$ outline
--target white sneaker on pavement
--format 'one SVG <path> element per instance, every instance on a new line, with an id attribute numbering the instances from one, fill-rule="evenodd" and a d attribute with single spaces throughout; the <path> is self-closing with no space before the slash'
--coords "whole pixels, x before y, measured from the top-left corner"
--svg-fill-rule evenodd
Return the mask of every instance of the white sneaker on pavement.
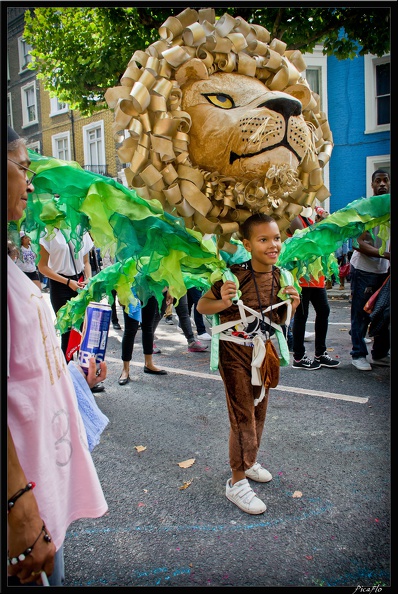
<path id="1" fill-rule="evenodd" d="M 365 357 L 360 357 L 362 358 L 352 359 L 352 365 L 356 367 L 358 369 L 362 371 L 367 371 L 372 370 L 372 368 L 370 364 L 366 359 Z"/>
<path id="2" fill-rule="evenodd" d="M 199 341 L 210 341 L 212 340 L 212 336 L 206 332 L 206 333 L 201 334 L 197 336 Z"/>
<path id="3" fill-rule="evenodd" d="M 243 479 L 232 485 L 231 479 L 228 479 L 226 486 L 226 497 L 238 506 L 241 510 L 254 515 L 263 513 L 266 509 L 265 503 L 258 498 L 250 486 L 247 479 Z"/>
<path id="4" fill-rule="evenodd" d="M 260 463 L 256 462 L 253 466 L 245 471 L 246 476 L 251 479 L 258 482 L 268 482 L 272 480 L 272 476 L 270 472 L 263 467 L 262 467 Z"/>

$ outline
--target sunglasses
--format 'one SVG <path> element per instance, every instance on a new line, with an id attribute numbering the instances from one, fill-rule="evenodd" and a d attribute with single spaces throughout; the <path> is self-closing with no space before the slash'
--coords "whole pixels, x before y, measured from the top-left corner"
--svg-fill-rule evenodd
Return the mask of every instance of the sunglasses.
<path id="1" fill-rule="evenodd" d="M 25 171 L 26 173 L 26 181 L 27 185 L 33 184 L 33 180 L 37 173 L 27 167 L 9 158 L 8 159 L 8 160 L 15 164 Z"/>

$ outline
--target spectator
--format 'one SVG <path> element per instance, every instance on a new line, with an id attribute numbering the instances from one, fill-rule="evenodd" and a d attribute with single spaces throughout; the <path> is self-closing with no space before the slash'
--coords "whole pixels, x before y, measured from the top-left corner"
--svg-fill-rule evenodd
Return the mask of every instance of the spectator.
<path id="1" fill-rule="evenodd" d="M 372 359 L 370 363 L 366 358 L 368 354 L 365 338 L 370 321 L 370 315 L 364 311 L 364 306 L 373 293 L 380 288 L 389 274 L 390 262 L 389 239 L 387 243 L 387 251 L 380 255 L 381 240 L 378 236 L 379 228 L 375 227 L 372 232 L 366 231 L 357 238 L 358 246 L 353 245 L 353 254 L 350 261 L 351 287 L 351 336 L 352 348 L 350 353 L 352 357 L 352 365 L 362 371 L 372 371 L 372 365 L 379 366 L 390 366 L 390 330 L 389 325 L 385 325 L 381 328 L 379 333 L 374 335 L 371 351 Z M 378 168 L 372 175 L 371 184 L 374 196 L 390 194 L 390 176 L 388 172 Z"/>
<path id="2" fill-rule="evenodd" d="M 36 285 L 41 291 L 42 288 L 38 270 L 36 264 L 35 265 L 36 256 L 31 247 L 31 242 L 30 237 L 26 235 L 24 231 L 20 231 L 21 242 L 20 255 L 16 262 L 18 266 Z"/>
<path id="3" fill-rule="evenodd" d="M 50 279 L 50 300 L 55 313 L 72 298 L 76 296 L 78 289 L 82 289 L 86 284 L 91 276 L 91 268 L 89 258 L 90 249 L 94 246 L 92 240 L 87 232 L 83 234 L 83 244 L 75 259 L 74 250 L 70 242 L 67 242 L 63 234 L 59 229 L 55 229 L 55 234 L 50 237 L 40 239 L 40 258 L 38 266 L 41 273 Z M 61 337 L 61 348 L 66 356 L 70 332 L 64 332 Z"/>
<path id="4" fill-rule="evenodd" d="M 123 308 L 124 322 L 124 331 L 122 341 L 122 355 L 123 369 L 118 381 L 119 385 L 126 385 L 130 380 L 129 370 L 133 352 L 135 337 L 141 321 L 142 339 L 142 344 L 144 355 L 144 373 L 159 375 L 166 375 L 167 372 L 155 366 L 153 359 L 154 331 L 161 316 L 156 316 L 158 309 L 158 304 L 156 298 L 152 295 L 144 307 L 129 308 L 129 314 Z"/>
<path id="5" fill-rule="evenodd" d="M 255 349 L 263 348 L 265 361 L 265 347 L 266 335 L 259 319 L 260 327 L 249 335 L 249 325 L 245 324 L 243 333 L 247 336 L 231 340 L 231 335 L 223 341 L 224 334 L 220 332 L 219 353 L 219 368 L 225 389 L 230 424 L 229 441 L 229 457 L 232 474 L 226 485 L 226 497 L 242 510 L 250 514 L 262 514 L 266 509 L 266 505 L 255 493 L 248 482 L 248 478 L 258 482 L 268 482 L 273 479 L 271 473 L 258 462 L 257 458 L 266 415 L 269 388 L 263 384 L 266 379 L 262 376 L 258 386 L 253 380 L 254 370 L 252 366 Z M 244 246 L 251 254 L 251 260 L 244 265 L 233 265 L 230 270 L 236 275 L 241 293 L 240 300 L 248 307 L 260 313 L 267 307 L 282 301 L 278 295 L 281 288 L 280 269 L 275 266 L 281 249 L 281 241 L 280 232 L 275 220 L 261 212 L 246 219 L 241 228 Z M 235 321 L 241 325 L 245 322 L 240 318 L 238 306 L 231 301 L 236 296 L 237 288 L 233 281 L 218 281 L 199 300 L 197 308 L 200 313 L 210 315 L 220 313 L 220 324 Z M 282 324 L 286 318 L 286 310 L 284 306 L 276 308 L 271 315 L 273 323 Z M 293 311 L 299 301 L 297 290 L 291 285 L 281 290 L 293 300 Z M 272 362 L 279 367 L 279 360 Z"/>
<path id="6" fill-rule="evenodd" d="M 300 303 L 295 312 L 292 331 L 293 335 L 293 368 L 297 368 L 311 370 L 315 370 L 321 367 L 333 368 L 339 366 L 340 362 L 331 358 L 327 353 L 326 344 L 326 339 L 328 327 L 328 321 L 330 310 L 325 284 L 325 276 L 320 276 L 317 280 L 312 277 L 308 280 L 304 278 L 299 279 L 301 290 L 301 298 Z M 313 360 L 307 356 L 305 346 L 305 329 L 308 316 L 310 302 L 314 308 L 315 312 L 315 355 Z M 296 229 L 303 229 L 313 224 L 313 220 L 309 218 L 312 213 L 312 209 L 309 207 L 303 209 L 302 214 L 297 216 L 291 223 L 289 229 L 289 234 L 293 234 Z"/>
<path id="7" fill-rule="evenodd" d="M 68 527 L 72 521 L 88 517 L 96 518 L 105 515 L 107 506 L 88 446 L 86 437 L 81 430 L 81 418 L 71 376 L 56 335 L 51 313 L 40 292 L 10 259 L 7 268 L 7 336 L 8 340 L 7 359 L 7 446 L 7 493 L 8 505 L 7 528 L 8 586 L 41 585 L 41 572 L 48 574 L 50 586 L 62 586 L 64 582 L 63 544 Z M 25 142 L 8 126 L 8 221 L 18 221 L 22 217 L 29 195 L 34 189 L 32 182 L 34 174 L 29 168 L 30 162 Z M 91 358 L 88 376 L 84 375 L 80 367 L 73 363 L 91 386 L 106 377 L 106 362 L 100 363 L 100 373 L 97 378 L 95 359 Z"/>

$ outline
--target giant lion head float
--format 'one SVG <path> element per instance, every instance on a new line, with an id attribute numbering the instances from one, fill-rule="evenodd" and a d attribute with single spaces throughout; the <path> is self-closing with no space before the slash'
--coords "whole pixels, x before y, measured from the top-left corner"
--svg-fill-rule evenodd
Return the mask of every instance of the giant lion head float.
<path id="1" fill-rule="evenodd" d="M 124 170 L 127 182 L 142 198 L 159 200 L 165 211 L 184 218 L 187 227 L 205 234 L 217 234 L 219 248 L 228 249 L 230 238 L 239 231 L 239 224 L 254 212 L 264 212 L 274 217 L 284 238 L 289 223 L 305 207 L 313 205 L 316 198 L 321 203 L 330 195 L 323 181 L 323 168 L 330 158 L 333 142 L 326 115 L 320 111 L 319 96 L 312 91 L 302 74 L 306 66 L 300 50 L 286 51 L 286 44 L 271 36 L 265 28 L 225 14 L 217 20 L 212 7 L 198 11 L 188 8 L 176 16 L 170 16 L 159 29 L 160 38 L 145 50 L 134 53 L 117 87 L 109 88 L 104 97 L 115 115 L 114 132 L 119 158 L 129 166 Z"/>

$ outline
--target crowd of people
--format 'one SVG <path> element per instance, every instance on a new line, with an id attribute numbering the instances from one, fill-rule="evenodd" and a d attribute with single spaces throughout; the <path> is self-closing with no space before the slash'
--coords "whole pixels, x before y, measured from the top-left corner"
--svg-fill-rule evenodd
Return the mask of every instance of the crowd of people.
<path id="1" fill-rule="evenodd" d="M 49 279 L 50 301 L 55 313 L 107 265 L 88 232 L 82 233 L 82 247 L 77 252 L 58 228 L 51 235 L 41 238 L 38 265 L 28 236 L 21 230 L 19 247 L 8 237 L 8 343 L 7 366 L 8 388 L 8 455 L 7 482 L 8 504 L 8 563 L 9 585 L 41 585 L 44 571 L 51 585 L 58 586 L 64 583 L 63 543 L 69 524 L 79 518 L 100 517 L 107 511 L 107 504 L 89 451 L 87 437 L 81 432 L 75 369 L 85 390 L 103 390 L 108 367 L 104 361 L 97 367 L 93 357 L 87 375 L 73 359 L 68 361 L 69 332 L 57 337 L 52 315 L 43 298 L 40 274 Z M 262 514 L 267 506 L 257 495 L 248 480 L 265 483 L 272 480 L 272 475 L 257 458 L 266 417 L 269 388 L 279 373 L 279 359 L 270 339 L 275 328 L 288 338 L 288 329 L 292 336 L 293 368 L 310 370 L 339 367 L 339 360 L 329 356 L 326 343 L 330 310 L 324 276 L 299 280 L 300 292 L 290 283 L 286 284 L 277 262 L 281 247 L 280 230 L 273 218 L 261 213 L 250 216 L 241 226 L 242 244 L 251 257 L 246 263 L 230 266 L 234 280 L 217 281 L 206 293 L 190 289 L 177 301 L 165 288 L 162 307 L 153 296 L 144 304 L 137 301 L 137 306 L 122 307 L 123 329 L 119 323 L 116 290 L 113 294 L 112 323 L 115 330 L 122 330 L 120 387 L 128 384 L 135 339 L 140 329 L 144 361 L 143 373 L 164 376 L 168 372 L 154 364 L 153 355 L 160 352 L 155 343 L 155 333 L 161 320 L 180 328 L 186 338 L 188 352 L 209 352 L 210 335 L 205 321 L 217 314 L 224 329 L 234 322 L 242 328 L 239 332 L 220 331 L 218 366 L 224 385 L 229 421 L 229 459 L 231 475 L 226 484 L 226 498 L 248 514 Z M 370 362 L 365 339 L 371 317 L 364 309 L 371 295 L 383 287 L 390 274 L 389 242 L 383 254 L 377 228 L 363 234 L 353 243 L 350 262 L 352 363 L 359 371 L 371 370 L 373 365 L 390 366 L 390 327 L 388 318 L 373 337 Z M 25 142 L 8 126 L 8 221 L 19 221 L 35 185 Z M 315 223 L 330 214 L 319 208 L 312 219 L 312 209 L 305 210 L 291 222 L 289 234 Z M 375 196 L 390 193 L 390 175 L 382 169 L 373 173 L 371 184 Z M 314 357 L 309 356 L 304 345 L 310 304 L 315 309 Z M 241 307 L 247 307 L 256 312 L 256 325 L 252 327 L 246 321 Z M 259 356 L 260 366 L 254 362 Z"/>

